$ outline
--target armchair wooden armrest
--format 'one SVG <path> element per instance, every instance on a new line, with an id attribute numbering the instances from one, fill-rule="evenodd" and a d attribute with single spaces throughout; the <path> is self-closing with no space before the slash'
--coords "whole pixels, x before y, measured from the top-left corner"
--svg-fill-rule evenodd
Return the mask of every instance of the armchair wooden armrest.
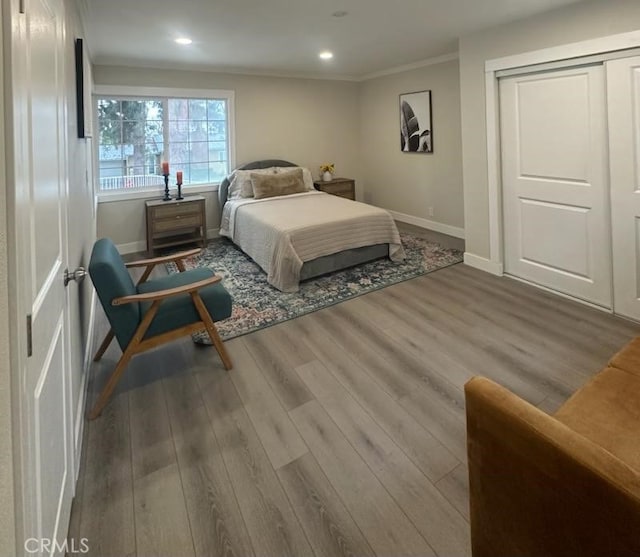
<path id="1" fill-rule="evenodd" d="M 113 299 L 111 303 L 114 306 L 137 302 L 151 302 L 164 299 L 173 296 L 186 293 L 190 293 L 199 290 L 204 287 L 217 283 L 221 281 L 221 276 L 215 275 L 206 279 L 178 287 L 151 292 L 120 297 Z"/>
<path id="2" fill-rule="evenodd" d="M 151 265 L 155 265 L 174 261 L 199 254 L 202 250 L 202 248 L 196 248 L 192 249 L 169 255 L 151 258 L 125 263 L 127 268 L 138 267 L 145 267 Z"/>
<path id="3" fill-rule="evenodd" d="M 174 262 L 180 272 L 185 272 L 185 267 L 182 260 L 186 258 L 199 254 L 202 250 L 202 248 L 193 248 L 195 249 L 188 250 L 165 256 L 163 256 L 134 261 L 124 264 L 128 268 L 146 267 L 137 284 L 141 284 L 147 280 L 156 265 L 164 263 Z"/>

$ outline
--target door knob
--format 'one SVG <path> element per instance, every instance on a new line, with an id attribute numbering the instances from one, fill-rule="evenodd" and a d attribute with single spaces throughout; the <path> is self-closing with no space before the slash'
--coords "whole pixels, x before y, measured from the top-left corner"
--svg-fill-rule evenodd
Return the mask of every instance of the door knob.
<path id="1" fill-rule="evenodd" d="M 65 269 L 64 274 L 64 286 L 66 287 L 70 281 L 74 280 L 78 283 L 82 282 L 87 274 L 87 271 L 83 267 L 79 267 L 75 270 L 69 273 L 68 269 Z"/>

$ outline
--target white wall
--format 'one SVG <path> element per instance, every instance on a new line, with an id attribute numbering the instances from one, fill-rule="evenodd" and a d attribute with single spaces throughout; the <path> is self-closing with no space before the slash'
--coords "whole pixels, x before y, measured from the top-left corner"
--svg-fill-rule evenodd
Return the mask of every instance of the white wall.
<path id="1" fill-rule="evenodd" d="M 0 112 L 0 283 L 0 502 L 0 554 L 10 554 L 15 546 L 14 485 L 12 433 L 14 426 L 12 415 L 11 355 L 9 338 L 10 326 L 10 302 L 8 266 L 7 178 L 5 171 L 8 166 L 5 162 L 5 133 L 4 110 Z M 6 2 L 1 2 L 0 7 L 0 59 L 5 67 L 3 44 L 4 23 L 9 20 Z M 5 98 L 4 72 L 0 70 L 0 104 L 4 109 Z"/>
<path id="2" fill-rule="evenodd" d="M 87 178 L 87 159 L 91 154 L 89 140 L 77 138 L 77 130 L 75 78 L 75 38 L 84 38 L 84 32 L 73 0 L 65 0 L 66 20 L 65 70 L 66 74 L 65 84 L 68 114 L 67 130 L 68 138 L 67 150 L 68 170 L 68 269 L 73 270 L 80 266 L 88 268 L 91 251 L 96 236 L 93 185 Z M 83 419 L 83 397 L 86 379 L 84 365 L 87 360 L 87 350 L 91 348 L 89 345 L 91 306 L 94 291 L 89 278 L 79 285 L 73 282 L 68 285 L 70 321 L 71 367 L 74 372 L 72 379 L 73 408 L 76 413 L 75 446 L 79 451 L 81 440 L 80 436 Z"/>
<path id="3" fill-rule="evenodd" d="M 459 69 L 457 60 L 441 63 L 365 81 L 360 85 L 360 137 L 361 157 L 366 201 L 384 208 L 422 219 L 458 228 L 461 234 L 464 226 L 460 118 Z M 404 153 L 400 151 L 399 94 L 428 89 L 432 91 L 432 117 L 434 154 Z M 433 207 L 433 215 L 429 215 L 428 207 Z"/>
<path id="4" fill-rule="evenodd" d="M 636 0 L 599 0 L 579 3 L 568 7 L 507 25 L 500 26 L 460 39 L 459 45 L 461 94 L 465 224 L 467 253 L 485 258 L 489 258 L 489 221 L 487 172 L 484 63 L 488 60 L 524 52 L 626 32 L 640 28 L 640 2 Z"/>
<path id="5" fill-rule="evenodd" d="M 182 87 L 192 89 L 229 89 L 235 91 L 236 137 L 236 164 L 267 158 L 283 158 L 310 168 L 316 177 L 320 163 L 334 162 L 338 175 L 355 178 L 359 196 L 362 192 L 359 158 L 358 107 L 358 84 L 352 82 L 239 75 L 204 72 L 96 66 L 94 70 L 95 85 L 117 85 L 163 87 Z M 125 202 L 101 203 L 98 210 L 98 237 L 110 236 L 118 245 L 144 241 L 144 199 Z M 219 222 L 216 196 L 207 195 L 207 219 L 209 228 L 217 228 Z"/>

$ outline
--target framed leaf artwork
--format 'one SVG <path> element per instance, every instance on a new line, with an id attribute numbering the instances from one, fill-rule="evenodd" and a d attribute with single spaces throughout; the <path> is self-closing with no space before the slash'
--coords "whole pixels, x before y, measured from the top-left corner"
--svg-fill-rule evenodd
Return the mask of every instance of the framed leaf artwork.
<path id="1" fill-rule="evenodd" d="M 431 100 L 431 90 L 401 94 L 399 98 L 400 102 L 400 130 L 401 128 L 400 141 L 401 151 L 411 153 L 433 153 L 432 105 Z"/>

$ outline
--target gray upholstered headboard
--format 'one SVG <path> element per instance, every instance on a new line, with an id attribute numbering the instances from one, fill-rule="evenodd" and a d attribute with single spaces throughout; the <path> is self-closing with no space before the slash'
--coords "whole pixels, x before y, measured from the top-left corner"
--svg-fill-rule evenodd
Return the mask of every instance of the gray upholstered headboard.
<path id="1" fill-rule="evenodd" d="M 269 159 L 265 160 L 255 161 L 237 167 L 236 170 L 249 170 L 269 168 L 274 166 L 283 167 L 297 166 L 297 165 L 288 161 L 276 159 Z M 218 190 L 219 210 L 221 214 L 223 207 L 226 202 L 228 194 L 228 189 L 230 184 L 228 178 L 225 178 L 221 183 Z"/>

